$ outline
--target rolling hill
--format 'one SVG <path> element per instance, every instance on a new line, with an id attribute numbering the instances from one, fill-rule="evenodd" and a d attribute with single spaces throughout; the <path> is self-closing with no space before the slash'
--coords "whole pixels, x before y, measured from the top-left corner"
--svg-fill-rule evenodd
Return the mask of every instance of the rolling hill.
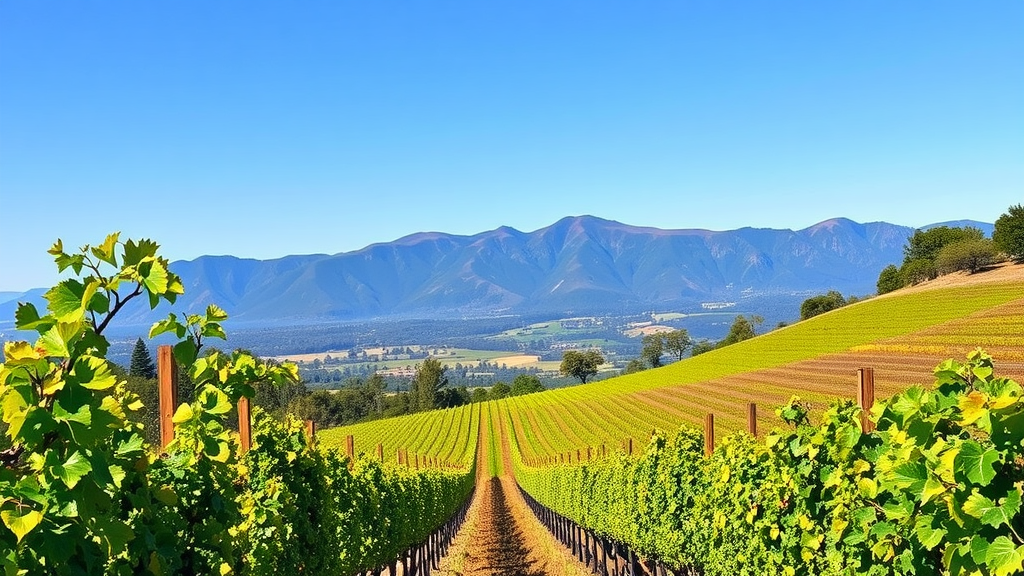
<path id="1" fill-rule="evenodd" d="M 945 358 L 962 358 L 966 352 L 980 346 L 993 355 L 999 374 L 1024 380 L 1024 265 L 1006 265 L 994 271 L 968 276 L 957 274 L 846 307 L 749 340 L 660 368 L 595 383 L 498 401 L 496 410 L 511 423 L 514 439 L 523 457 L 534 458 L 605 445 L 615 447 L 628 437 L 644 441 L 653 429 L 673 430 L 685 423 L 697 425 L 707 412 L 714 412 L 723 431 L 743 428 L 747 401 L 759 403 L 759 421 L 762 431 L 778 423 L 771 411 L 795 394 L 819 408 L 835 397 L 854 397 L 857 367 L 874 367 L 879 398 L 914 384 L 930 384 L 932 368 Z M 379 429 L 403 430 L 402 440 L 420 447 L 432 444 L 419 436 L 429 434 L 429 427 L 413 424 L 417 415 L 325 431 L 329 443 L 354 433 L 358 445 L 379 436 Z M 452 447 L 442 440 L 431 455 L 451 452 Z M 445 430 L 447 438 L 465 435 Z"/>

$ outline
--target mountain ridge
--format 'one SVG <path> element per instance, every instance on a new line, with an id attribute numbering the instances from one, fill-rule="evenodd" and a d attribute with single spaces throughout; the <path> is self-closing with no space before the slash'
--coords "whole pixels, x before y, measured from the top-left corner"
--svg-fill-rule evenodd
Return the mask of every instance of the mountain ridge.
<path id="1" fill-rule="evenodd" d="M 883 266 L 901 261 L 903 245 L 916 228 L 881 222 L 860 223 L 838 216 L 799 230 L 745 227 L 734 230 L 666 229 L 631 225 L 592 216 L 567 216 L 550 225 L 528 233 L 506 226 L 470 235 L 422 231 L 348 252 L 286 256 L 267 260 L 221 255 L 172 262 L 171 269 L 181 276 L 187 292 L 173 309 L 196 312 L 215 302 L 240 322 L 352 320 L 394 316 L 444 317 L 456 314 L 567 312 L 589 313 L 697 306 L 701 301 L 735 300 L 753 295 L 809 293 L 835 289 L 845 293 L 864 294 L 874 292 L 874 283 Z M 153 311 L 141 304 L 125 311 L 124 322 L 144 324 L 166 314 L 163 308 Z M 0 318 L 12 318 L 18 297 L 0 304 Z M 977 226 L 991 234 L 992 224 L 969 221 L 955 222 Z M 23 294 L 29 300 L 38 300 L 38 291 Z"/>

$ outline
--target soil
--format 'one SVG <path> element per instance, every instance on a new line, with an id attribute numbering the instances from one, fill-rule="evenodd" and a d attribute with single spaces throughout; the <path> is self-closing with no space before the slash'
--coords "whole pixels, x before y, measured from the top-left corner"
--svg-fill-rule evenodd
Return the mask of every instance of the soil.
<path id="1" fill-rule="evenodd" d="M 476 492 L 465 522 L 437 572 L 446 576 L 591 576 L 591 572 L 573 558 L 568 550 L 554 539 L 532 513 L 519 491 L 512 473 L 512 462 L 508 435 L 503 419 L 499 421 L 500 439 L 503 472 L 497 477 L 489 476 L 487 465 L 491 443 L 486 436 L 488 428 L 486 418 L 482 418 L 477 458 L 478 468 Z"/>

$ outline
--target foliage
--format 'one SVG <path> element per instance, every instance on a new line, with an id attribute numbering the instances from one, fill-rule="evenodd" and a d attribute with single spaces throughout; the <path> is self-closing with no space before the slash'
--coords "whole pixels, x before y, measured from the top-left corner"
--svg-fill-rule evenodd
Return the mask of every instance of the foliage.
<path id="1" fill-rule="evenodd" d="M 514 379 L 508 396 L 519 396 L 544 391 L 545 388 L 538 377 L 527 374 L 521 374 Z"/>
<path id="2" fill-rule="evenodd" d="M 952 243 L 945 246 L 940 250 L 936 258 L 936 268 L 940 274 L 945 274 L 958 271 L 966 271 L 970 273 L 974 273 L 994 263 L 997 258 L 997 250 L 993 241 L 984 239 L 973 239 Z"/>
<path id="3" fill-rule="evenodd" d="M 917 259 L 904 262 L 900 269 L 900 275 L 903 286 L 910 286 L 938 277 L 938 272 L 934 260 L 928 259 Z"/>
<path id="4" fill-rule="evenodd" d="M 992 238 L 998 248 L 1017 261 L 1024 260 L 1024 204 L 1017 204 L 1009 207 L 1006 213 L 1002 214 L 996 221 Z"/>
<path id="5" fill-rule="evenodd" d="M 498 382 L 492 386 L 488 394 L 488 399 L 499 399 L 508 397 L 511 391 L 509 385 L 504 382 Z"/>
<path id="6" fill-rule="evenodd" d="M 717 349 L 717 344 L 707 339 L 703 339 L 694 343 L 691 348 L 691 356 L 697 356 L 711 351 Z"/>
<path id="7" fill-rule="evenodd" d="M 890 264 L 883 269 L 880 274 L 876 285 L 877 291 L 879 295 L 891 292 L 903 287 L 903 278 L 900 273 L 900 269 L 894 265 Z"/>
<path id="8" fill-rule="evenodd" d="M 129 375 L 144 378 L 151 379 L 156 378 L 156 369 L 148 348 L 142 338 L 138 338 L 132 353 L 129 371 Z"/>
<path id="9" fill-rule="evenodd" d="M 649 367 L 641 360 L 637 358 L 638 359 L 631 359 L 624 368 L 622 372 L 623 375 L 637 373 L 645 370 Z"/>
<path id="10" fill-rule="evenodd" d="M 582 384 L 586 384 L 587 380 L 591 377 L 597 374 L 599 366 L 606 361 L 601 354 L 595 350 L 578 351 L 574 350 L 570 350 L 565 352 L 559 369 L 561 374 L 579 379 Z"/>
<path id="11" fill-rule="evenodd" d="M 922 260 L 934 262 L 942 248 L 951 244 L 968 240 L 979 240 L 984 238 L 984 234 L 980 229 L 968 226 L 963 228 L 955 227 L 939 226 L 926 230 L 915 230 L 914 234 L 909 238 L 904 248 L 904 264 L 917 260 Z"/>
<path id="12" fill-rule="evenodd" d="M 947 361 L 935 368 L 936 384 L 931 390 L 915 387 L 876 405 L 872 412 L 878 431 L 862 433 L 859 409 L 848 400 L 833 403 L 816 426 L 809 423 L 807 407 L 795 399 L 777 413 L 792 429 L 772 432 L 760 442 L 743 433 L 725 437 L 709 459 L 702 455 L 702 434 L 685 428 L 670 439 L 656 432 L 645 452 L 635 459 L 622 454 L 582 465 L 541 468 L 520 465 L 516 475 L 526 490 L 544 504 L 601 534 L 632 546 L 645 556 L 661 558 L 673 567 L 696 566 L 706 575 L 895 575 L 954 574 L 1003 575 L 1024 573 L 1024 551 L 1021 489 L 1024 482 L 1024 401 L 1020 384 L 994 375 L 991 358 L 977 350 L 963 363 Z"/>
<path id="13" fill-rule="evenodd" d="M 661 366 L 661 357 L 664 353 L 664 340 L 662 334 L 649 334 L 642 337 L 642 348 L 640 354 L 641 359 L 652 368 L 657 368 Z"/>
<path id="14" fill-rule="evenodd" d="M 437 396 L 440 390 L 449 384 L 445 374 L 448 369 L 436 357 L 427 357 L 416 369 L 416 374 L 410 391 L 415 400 L 419 410 L 431 410 L 437 405 Z"/>
<path id="15" fill-rule="evenodd" d="M 812 297 L 805 300 L 801 305 L 801 321 L 847 305 L 847 301 L 839 291 L 832 290 L 825 294 Z"/>
<path id="16" fill-rule="evenodd" d="M 690 348 L 693 343 L 686 329 L 678 329 L 664 334 L 663 335 L 666 352 L 675 356 L 677 360 L 681 360 L 685 354 L 686 350 Z"/>
<path id="17" fill-rule="evenodd" d="M 369 568 L 392 558 L 396 547 L 424 537 L 458 506 L 468 491 L 472 475 L 465 470 L 412 472 L 384 470 L 377 464 L 360 464 L 352 475 L 335 457 L 318 455 L 292 423 L 283 428 L 267 418 L 257 426 L 257 446 L 239 462 L 237 435 L 226 426 L 240 397 L 252 398 L 258 385 L 294 383 L 298 377 L 294 366 L 262 362 L 245 352 L 199 354 L 206 338 L 225 338 L 222 323 L 228 316 L 213 304 L 203 314 L 169 317 L 153 326 L 150 335 L 175 334 L 174 357 L 194 389 L 174 413 L 175 437 L 161 456 L 144 440 L 145 426 L 134 417 L 145 405 L 104 358 L 109 343 L 102 333 L 127 302 L 144 296 L 153 307 L 182 293 L 182 285 L 150 240 L 124 242 L 114 233 L 101 244 L 68 254 L 59 240 L 50 251 L 62 272 L 69 269 L 75 274 L 46 293 L 49 302 L 45 316 L 29 303 L 18 306 L 15 328 L 40 334 L 36 342 L 6 342 L 0 372 L 0 407 L 12 447 L 0 455 L 0 565 L 6 574 L 268 574 L 300 565 L 302 573 L 327 574 Z M 381 498 L 405 507 L 406 515 L 381 515 Z M 377 499 L 369 508 L 352 505 L 376 494 Z"/>
<path id="18" fill-rule="evenodd" d="M 722 347 L 730 345 L 753 338 L 756 334 L 755 327 L 763 323 L 764 318 L 758 315 L 753 315 L 749 317 L 743 315 L 739 315 L 731 326 L 729 331 L 725 338 L 717 343 L 717 347 Z"/>

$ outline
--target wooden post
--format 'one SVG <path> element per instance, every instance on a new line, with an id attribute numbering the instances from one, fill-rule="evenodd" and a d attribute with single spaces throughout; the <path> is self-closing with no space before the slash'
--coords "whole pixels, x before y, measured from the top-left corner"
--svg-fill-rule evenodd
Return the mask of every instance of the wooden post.
<path id="1" fill-rule="evenodd" d="M 873 368 L 858 368 L 858 404 L 862 410 L 861 417 L 862 429 L 864 433 L 869 433 L 873 431 L 875 427 L 873 422 L 870 419 L 870 411 L 875 401 L 874 382 Z"/>
<path id="2" fill-rule="evenodd" d="M 710 457 L 713 452 L 715 444 L 714 431 L 714 413 L 707 413 L 705 420 L 705 431 L 704 435 L 705 439 L 705 455 Z"/>
<path id="3" fill-rule="evenodd" d="M 748 428 L 748 432 L 752 435 L 756 437 L 757 435 L 757 415 L 756 404 L 751 402 L 752 403 L 748 403 L 747 418 Z"/>
<path id="4" fill-rule="evenodd" d="M 354 439 L 353 435 L 346 435 L 346 455 L 349 460 L 349 467 L 352 468 L 354 464 L 355 460 Z"/>
<path id="5" fill-rule="evenodd" d="M 587 450 L 587 461 L 591 461 L 592 459 L 592 452 L 590 447 L 588 445 Z"/>
<path id="6" fill-rule="evenodd" d="M 403 457 L 402 449 L 398 449 L 397 452 L 397 460 L 399 465 L 400 465 L 404 464 Z"/>
<path id="7" fill-rule="evenodd" d="M 419 456 L 418 454 L 414 454 L 415 469 L 417 469 L 418 470 L 420 465 Z"/>
<path id="8" fill-rule="evenodd" d="M 383 464 L 384 460 L 383 445 L 378 443 L 376 451 L 378 460 L 380 460 Z"/>
<path id="9" fill-rule="evenodd" d="M 310 419 L 311 420 L 305 420 L 305 432 L 308 440 L 311 445 L 315 444 L 315 440 L 316 426 L 314 421 Z"/>
<path id="10" fill-rule="evenodd" d="M 627 452 L 629 455 L 633 455 L 634 448 L 633 445 L 633 440 L 631 437 L 627 439 Z"/>
<path id="11" fill-rule="evenodd" d="M 238 402 L 237 408 L 240 446 L 240 455 L 246 453 L 251 447 L 251 421 L 250 404 L 249 399 L 245 397 L 241 397 Z"/>
<path id="12" fill-rule="evenodd" d="M 177 406 L 177 364 L 173 356 L 173 348 L 169 345 L 160 345 L 158 349 L 158 363 L 160 422 L 161 448 L 166 448 L 174 438 L 173 416 Z"/>

